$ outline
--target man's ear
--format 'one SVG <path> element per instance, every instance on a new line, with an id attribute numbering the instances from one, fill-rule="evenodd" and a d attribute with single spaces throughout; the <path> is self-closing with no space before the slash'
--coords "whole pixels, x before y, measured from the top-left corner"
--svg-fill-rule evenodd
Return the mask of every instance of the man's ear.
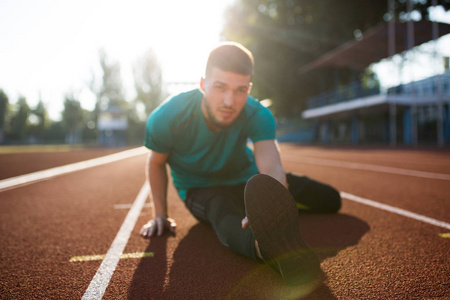
<path id="1" fill-rule="evenodd" d="M 253 84 L 254 83 L 250 82 L 248 92 L 249 95 L 252 89 Z"/>
<path id="2" fill-rule="evenodd" d="M 200 90 L 204 95 L 205 93 L 205 78 L 201 77 L 200 84 Z"/>

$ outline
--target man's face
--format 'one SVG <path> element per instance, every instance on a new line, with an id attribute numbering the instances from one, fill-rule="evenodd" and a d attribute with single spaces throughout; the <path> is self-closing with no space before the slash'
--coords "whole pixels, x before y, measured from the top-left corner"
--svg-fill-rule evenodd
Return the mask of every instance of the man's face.
<path id="1" fill-rule="evenodd" d="M 245 105 L 249 93 L 251 89 L 251 75 L 243 75 L 224 71 L 218 68 L 214 67 L 206 79 L 201 79 L 200 87 L 204 95 L 201 108 L 209 128 L 215 131 L 222 129 L 229 128 L 234 122 Z"/>

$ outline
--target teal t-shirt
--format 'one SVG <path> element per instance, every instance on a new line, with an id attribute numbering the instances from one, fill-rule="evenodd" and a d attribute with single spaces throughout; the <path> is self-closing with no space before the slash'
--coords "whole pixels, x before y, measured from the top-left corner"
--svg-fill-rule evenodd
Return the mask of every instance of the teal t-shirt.
<path id="1" fill-rule="evenodd" d="M 252 150 L 247 147 L 248 138 L 253 142 L 262 140 L 275 139 L 275 120 L 269 109 L 263 106 L 256 100 L 249 95 L 246 104 L 233 125 L 229 128 L 214 132 L 208 129 L 201 108 L 202 93 L 197 89 L 173 97 L 163 103 L 151 113 L 146 125 L 145 146 L 154 151 L 161 153 L 169 153 L 168 162 L 170 167 L 174 185 L 177 189 L 181 199 L 185 201 L 186 191 L 190 188 L 215 186 L 232 185 L 246 182 L 250 177 L 258 173 Z"/>

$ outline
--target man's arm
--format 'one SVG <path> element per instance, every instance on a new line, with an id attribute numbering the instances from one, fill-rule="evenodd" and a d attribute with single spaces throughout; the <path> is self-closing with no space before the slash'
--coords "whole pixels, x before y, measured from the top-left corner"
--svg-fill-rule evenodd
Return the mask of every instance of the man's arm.
<path id="1" fill-rule="evenodd" d="M 282 166 L 281 161 L 280 154 L 275 140 L 262 140 L 254 143 L 254 152 L 255 160 L 259 173 L 268 175 L 276 179 L 280 182 L 286 187 L 287 187 L 286 177 L 285 172 Z"/>
<path id="2" fill-rule="evenodd" d="M 153 236 L 155 233 L 159 236 L 163 234 L 165 228 L 166 228 L 173 232 L 176 226 L 174 220 L 168 218 L 167 203 L 168 173 L 167 175 L 166 163 L 168 158 L 168 153 L 159 153 L 152 151 L 149 155 L 147 163 L 147 177 L 150 183 L 154 212 L 154 219 L 149 221 L 146 225 L 144 225 L 140 232 L 141 236 L 148 237 Z"/>
<path id="3" fill-rule="evenodd" d="M 262 140 L 254 143 L 254 152 L 255 160 L 259 173 L 268 175 L 276 179 L 281 183 L 287 188 L 286 175 L 281 163 L 280 154 L 275 140 Z M 249 226 L 247 216 L 241 221 L 242 228 L 246 228 Z"/>

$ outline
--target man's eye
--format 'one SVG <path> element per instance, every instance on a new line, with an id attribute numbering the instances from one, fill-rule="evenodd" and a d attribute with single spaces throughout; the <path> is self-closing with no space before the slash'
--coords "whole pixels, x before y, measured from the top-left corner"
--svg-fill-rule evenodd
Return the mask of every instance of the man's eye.
<path id="1" fill-rule="evenodd" d="M 215 89 L 219 91 L 223 91 L 224 89 L 224 87 L 222 86 L 217 85 L 219 86 L 214 86 Z"/>

